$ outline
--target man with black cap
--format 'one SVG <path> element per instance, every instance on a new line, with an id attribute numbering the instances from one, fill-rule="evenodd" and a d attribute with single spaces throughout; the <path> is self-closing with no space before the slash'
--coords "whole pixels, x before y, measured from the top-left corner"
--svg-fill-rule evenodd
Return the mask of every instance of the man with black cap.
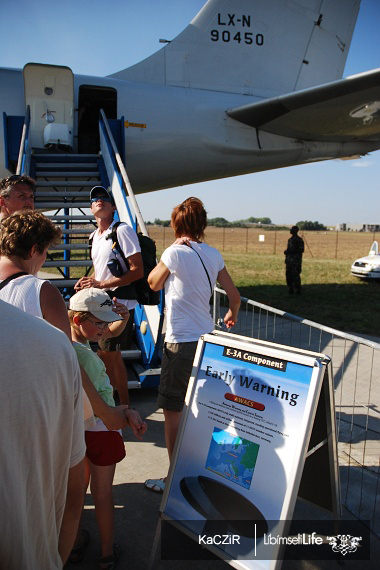
<path id="1" fill-rule="evenodd" d="M 299 226 L 293 226 L 290 230 L 291 237 L 288 241 L 287 248 L 284 252 L 285 256 L 286 272 L 286 281 L 290 295 L 294 293 L 301 294 L 301 276 L 300 278 L 302 267 L 302 255 L 304 251 L 304 240 L 298 236 Z"/>
<path id="2" fill-rule="evenodd" d="M 114 221 L 115 204 L 112 195 L 103 186 L 96 186 L 90 191 L 91 209 L 97 223 L 98 229 L 90 235 L 91 251 L 94 271 L 91 276 L 80 278 L 75 287 L 76 291 L 90 287 L 94 287 L 109 291 L 115 291 L 115 298 L 129 309 L 130 316 L 126 327 L 119 337 L 99 341 L 99 347 L 98 354 L 105 364 L 111 383 L 117 392 L 121 404 L 129 404 L 129 399 L 127 383 L 127 374 L 121 354 L 121 347 L 130 346 L 133 328 L 133 313 L 137 302 L 134 300 L 119 298 L 117 289 L 125 286 L 143 277 L 143 266 L 138 239 L 136 233 L 129 225 L 122 223 L 117 227 L 117 240 L 123 255 L 117 249 L 111 238 Z M 124 257 L 129 266 L 124 263 Z"/>

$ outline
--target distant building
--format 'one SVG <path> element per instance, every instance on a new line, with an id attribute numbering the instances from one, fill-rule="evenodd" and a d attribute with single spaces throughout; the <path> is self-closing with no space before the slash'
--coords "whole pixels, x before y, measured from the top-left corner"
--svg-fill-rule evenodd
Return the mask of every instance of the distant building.
<path id="1" fill-rule="evenodd" d="M 343 223 L 336 226 L 336 230 L 339 231 L 348 231 L 369 232 L 373 233 L 376 232 L 380 232 L 380 224 L 351 224 Z"/>

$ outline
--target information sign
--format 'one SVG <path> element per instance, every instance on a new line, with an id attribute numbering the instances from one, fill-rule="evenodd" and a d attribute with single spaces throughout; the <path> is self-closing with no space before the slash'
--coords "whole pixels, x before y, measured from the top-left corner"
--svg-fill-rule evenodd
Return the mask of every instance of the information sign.
<path id="1" fill-rule="evenodd" d="M 278 568 L 280 545 L 274 544 L 269 550 L 264 537 L 283 534 L 285 521 L 291 519 L 306 458 L 312 454 L 309 444 L 324 378 L 330 359 L 324 355 L 303 351 L 224 333 L 215 332 L 200 338 L 178 438 L 161 508 L 163 519 L 177 522 L 177 526 L 197 541 L 239 568 Z M 224 535 L 230 537 L 223 545 L 213 540 L 211 520 L 223 523 Z M 335 453 L 327 438 L 313 443 L 316 449 L 326 445 L 329 456 Z M 332 486 L 337 487 L 333 470 L 327 465 L 329 480 Z M 334 430 L 318 428 L 324 438 Z M 337 501 L 337 493 L 332 493 L 332 502 Z"/>

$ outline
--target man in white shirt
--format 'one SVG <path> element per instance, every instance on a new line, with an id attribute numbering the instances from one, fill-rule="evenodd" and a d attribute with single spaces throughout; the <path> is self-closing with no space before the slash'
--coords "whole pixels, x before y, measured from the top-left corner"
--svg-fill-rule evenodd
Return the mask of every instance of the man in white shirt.
<path id="1" fill-rule="evenodd" d="M 38 569 L 61 570 L 73 546 L 82 509 L 85 450 L 81 380 L 77 358 L 69 340 L 64 333 L 44 321 L 26 313 L 8 303 L 0 301 L 0 384 L 2 389 L 0 401 L 0 501 L 1 508 L 0 527 L 0 538 L 1 568 L 9 570 L 33 570 Z"/>
<path id="2" fill-rule="evenodd" d="M 99 342 L 98 354 L 105 364 L 111 383 L 118 393 L 120 404 L 129 404 L 129 400 L 126 369 L 121 354 L 121 348 L 130 344 L 133 328 L 133 311 L 137 303 L 134 299 L 123 299 L 123 288 L 137 280 L 143 277 L 143 266 L 138 238 L 133 229 L 124 222 L 117 227 L 117 237 L 123 256 L 116 251 L 110 238 L 116 209 L 112 195 L 103 186 L 95 186 L 90 192 L 91 210 L 96 220 L 98 228 L 90 237 L 92 244 L 91 253 L 95 272 L 90 277 L 82 277 L 75 286 L 76 291 L 90 287 L 94 287 L 115 292 L 116 299 L 127 307 L 130 313 L 129 320 L 125 329 L 119 337 Z M 116 270 L 107 263 L 111 261 L 117 266 Z M 123 257 L 127 260 L 128 267 L 125 263 Z"/>

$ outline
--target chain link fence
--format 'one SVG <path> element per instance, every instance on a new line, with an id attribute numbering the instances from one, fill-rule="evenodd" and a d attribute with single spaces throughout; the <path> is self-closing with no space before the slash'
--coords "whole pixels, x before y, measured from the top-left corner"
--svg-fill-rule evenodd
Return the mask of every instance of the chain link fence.
<path id="1" fill-rule="evenodd" d="M 326 353 L 332 360 L 334 383 L 336 419 L 338 439 L 338 454 L 342 504 L 354 515 L 361 520 L 370 522 L 371 529 L 380 537 L 380 384 L 379 380 L 380 368 L 380 344 L 372 340 L 344 333 L 339 331 L 248 299 L 243 298 L 237 325 L 233 328 L 232 333 L 316 352 Z M 221 289 L 215 288 L 214 295 L 213 316 L 216 326 L 223 317 L 228 307 L 228 299 Z"/>
<path id="2" fill-rule="evenodd" d="M 229 228 L 207 227 L 205 241 L 210 245 L 216 247 L 219 251 L 229 253 L 249 253 L 267 255 L 283 255 L 290 235 L 288 230 L 282 230 L 262 228 Z M 377 237 L 376 233 L 372 232 L 315 231 L 302 231 L 298 234 L 305 240 L 305 249 L 304 258 L 327 259 L 342 259 L 352 260 L 367 255 L 372 244 Z M 150 237 L 156 241 L 157 248 L 160 253 L 174 241 L 174 234 L 171 227 L 149 225 L 148 229 Z"/>

